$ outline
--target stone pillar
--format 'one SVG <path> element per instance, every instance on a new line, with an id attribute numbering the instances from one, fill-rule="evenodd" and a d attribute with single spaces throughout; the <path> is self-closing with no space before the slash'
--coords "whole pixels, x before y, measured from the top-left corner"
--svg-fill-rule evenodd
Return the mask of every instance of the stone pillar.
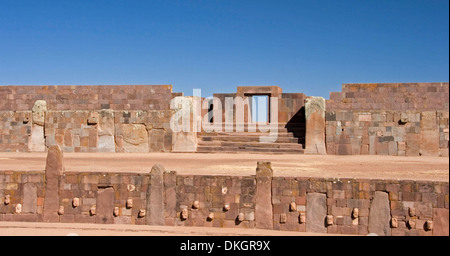
<path id="1" fill-rule="evenodd" d="M 164 173 L 164 195 L 165 203 L 164 201 L 165 207 L 165 218 L 169 218 L 173 220 L 177 219 L 177 211 L 176 206 L 177 202 L 176 189 L 176 185 L 177 173 L 174 171 L 167 171 L 165 172 Z"/>
<path id="2" fill-rule="evenodd" d="M 29 141 L 28 147 L 29 151 L 34 152 L 41 152 L 45 151 L 45 140 L 44 133 L 45 117 L 45 113 L 47 110 L 46 101 L 42 100 L 37 100 L 34 105 L 32 109 L 32 120 L 31 135 Z"/>
<path id="3" fill-rule="evenodd" d="M 172 130 L 172 152 L 195 152 L 197 149 L 197 122 L 194 121 L 194 111 L 197 107 L 197 102 L 191 97 L 178 96 L 172 99 L 170 104 L 170 108 L 174 110 L 172 117 L 170 121 L 170 125 Z"/>
<path id="4" fill-rule="evenodd" d="M 325 99 L 321 97 L 307 97 L 305 100 L 305 115 L 306 123 L 305 146 L 305 154 L 326 154 L 325 141 Z"/>
<path id="5" fill-rule="evenodd" d="M 151 170 L 149 183 L 147 191 L 147 198 L 146 213 L 147 211 L 146 224 L 149 225 L 165 225 L 164 206 L 164 174 L 165 170 L 163 166 L 155 163 Z"/>
<path id="6" fill-rule="evenodd" d="M 98 152 L 115 152 L 115 140 L 114 135 L 115 129 L 114 118 L 114 114 L 113 110 L 109 109 L 102 109 L 100 111 L 98 129 L 98 137 L 97 146 Z"/>
<path id="7" fill-rule="evenodd" d="M 45 193 L 43 215 L 43 222 L 58 222 L 59 220 L 58 212 L 59 206 L 59 178 L 64 170 L 63 159 L 63 153 L 61 149 L 58 145 L 54 145 L 49 148 L 46 161 L 45 178 Z"/>
<path id="8" fill-rule="evenodd" d="M 257 165 L 256 174 L 256 179 L 255 214 L 255 227 L 262 229 L 273 229 L 273 221 L 272 198 L 272 182 L 273 172 L 271 168 L 271 162 L 266 162 L 258 161 Z"/>
<path id="9" fill-rule="evenodd" d="M 424 156 L 439 156 L 439 128 L 437 119 L 435 111 L 426 111 L 421 113 L 420 128 L 420 154 Z"/>
<path id="10" fill-rule="evenodd" d="M 389 224 L 391 216 L 390 211 L 390 206 L 389 202 L 388 193 L 380 191 L 376 191 L 370 207 L 369 213 L 368 228 L 369 233 L 375 233 L 381 236 L 391 236 L 390 224 Z"/>

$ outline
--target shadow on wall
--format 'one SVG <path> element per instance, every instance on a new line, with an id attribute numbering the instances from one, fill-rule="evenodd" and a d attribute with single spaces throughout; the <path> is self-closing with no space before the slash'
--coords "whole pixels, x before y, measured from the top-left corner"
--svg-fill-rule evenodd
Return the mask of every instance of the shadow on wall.
<path id="1" fill-rule="evenodd" d="M 303 105 L 293 116 L 286 124 L 285 129 L 286 127 L 287 131 L 293 133 L 293 136 L 298 139 L 298 143 L 303 145 L 303 149 L 305 146 L 306 126 L 305 112 L 305 108 Z"/>

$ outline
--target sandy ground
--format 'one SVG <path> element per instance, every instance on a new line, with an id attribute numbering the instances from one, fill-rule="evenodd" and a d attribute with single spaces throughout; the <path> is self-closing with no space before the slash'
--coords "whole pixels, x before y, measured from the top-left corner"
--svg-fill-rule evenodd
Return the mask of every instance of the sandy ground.
<path id="1" fill-rule="evenodd" d="M 0 236 L 69 236 L 73 235 L 86 236 L 328 236 L 340 236 L 342 235 L 320 233 L 281 231 L 257 229 L 227 228 L 199 227 L 163 226 L 137 225 L 111 224 L 56 223 L 19 222 L 0 222 Z"/>
<path id="2" fill-rule="evenodd" d="M 271 161 L 274 176 L 343 178 L 387 179 L 449 181 L 449 157 L 411 157 L 377 156 L 358 155 L 354 156 L 279 154 L 250 154 L 246 153 L 232 154 L 170 153 L 64 153 L 65 171 L 77 171 L 84 172 L 88 171 L 127 172 L 149 172 L 154 164 L 161 164 L 168 170 L 174 170 L 180 174 L 231 175 L 255 175 L 257 161 Z M 45 169 L 46 153 L 10 153 L 0 152 L 0 170 L 37 170 L 41 171 Z"/>

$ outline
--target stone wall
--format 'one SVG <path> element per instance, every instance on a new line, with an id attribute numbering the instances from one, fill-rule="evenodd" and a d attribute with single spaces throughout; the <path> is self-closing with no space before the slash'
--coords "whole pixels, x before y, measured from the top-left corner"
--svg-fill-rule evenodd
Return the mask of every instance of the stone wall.
<path id="1" fill-rule="evenodd" d="M 366 235 L 370 233 L 376 233 L 380 235 L 449 235 L 449 182 L 354 179 L 333 179 L 298 177 L 272 177 L 270 163 L 258 162 L 256 176 L 180 175 L 173 171 L 166 171 L 161 165 L 155 165 L 148 173 L 64 172 L 58 148 L 51 147 L 46 172 L 0 171 L 0 221 L 43 221 L 76 223 L 120 223 L 145 225 L 192 226 L 254 228 L 337 234 L 351 234 Z M 57 196 L 52 203 L 47 198 Z M 53 218 L 43 217 L 52 214 Z M 52 161 L 59 163 L 52 165 Z"/>
<path id="2" fill-rule="evenodd" d="M 326 104 L 326 139 L 327 153 L 344 155 L 353 154 L 377 154 L 381 155 L 410 156 L 426 155 L 435 156 L 448 156 L 449 140 L 449 83 L 422 83 L 416 84 L 404 83 L 402 84 L 344 84 L 341 92 L 331 92 Z"/>
<path id="3" fill-rule="evenodd" d="M 45 111 L 45 118 L 41 126 L 32 120 L 33 111 L 0 111 L 0 151 L 7 152 L 25 152 L 44 151 L 52 145 L 58 145 L 66 152 L 170 152 L 172 148 L 172 133 L 170 127 L 170 119 L 172 115 L 172 110 L 118 110 L 105 109 L 101 110 L 54 111 L 50 110 Z"/>
<path id="4" fill-rule="evenodd" d="M 113 85 L 81 86 L 77 85 L 67 86 L 56 85 L 54 86 L 0 86 L 0 111 L 27 111 L 31 110 L 37 100 L 43 100 L 47 102 L 47 108 L 50 110 L 98 110 L 102 109 L 125 110 L 165 110 L 169 109 L 170 100 L 172 97 L 172 85 Z"/>

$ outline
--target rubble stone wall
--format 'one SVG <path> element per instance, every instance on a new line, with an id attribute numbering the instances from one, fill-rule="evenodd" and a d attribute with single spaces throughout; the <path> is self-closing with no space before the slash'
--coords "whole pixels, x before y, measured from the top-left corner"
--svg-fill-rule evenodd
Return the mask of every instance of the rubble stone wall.
<path id="1" fill-rule="evenodd" d="M 350 155 L 367 154 L 406 156 L 428 155 L 433 156 L 448 156 L 449 140 L 449 83 L 403 83 L 401 84 L 344 84 L 341 92 L 330 92 L 330 99 L 326 103 L 326 145 L 328 154 Z"/>

